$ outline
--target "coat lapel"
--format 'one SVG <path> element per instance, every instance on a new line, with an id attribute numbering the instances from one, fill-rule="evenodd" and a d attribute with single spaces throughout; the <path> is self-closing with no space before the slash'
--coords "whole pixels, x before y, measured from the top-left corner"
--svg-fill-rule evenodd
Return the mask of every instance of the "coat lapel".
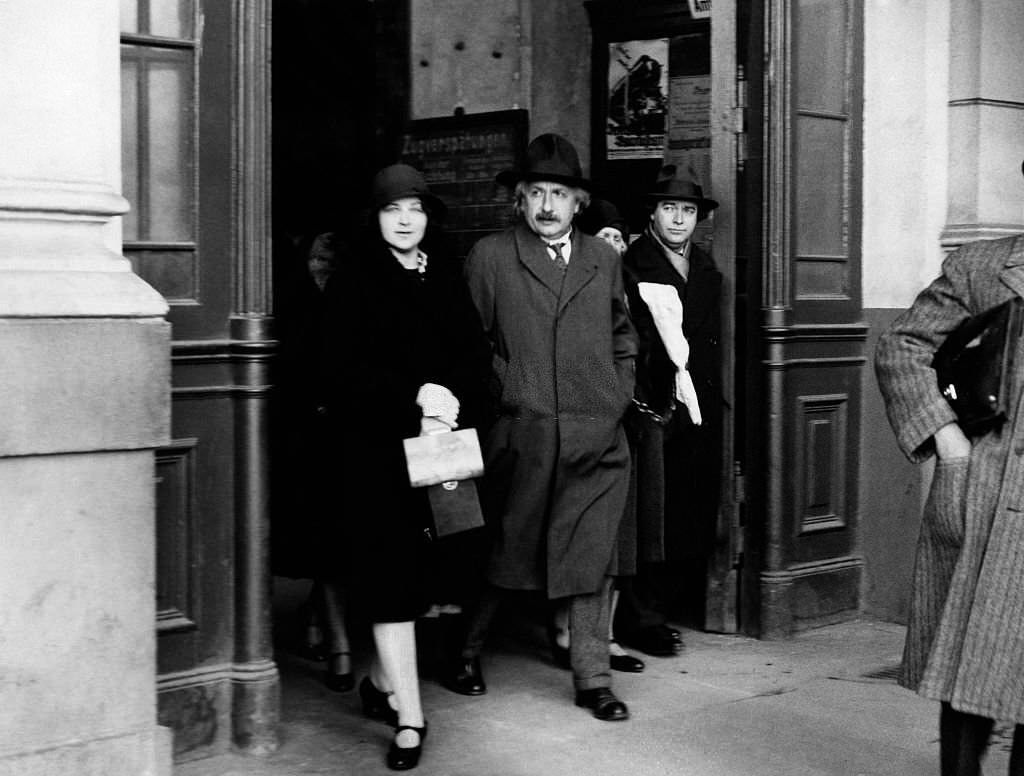
<path id="1" fill-rule="evenodd" d="M 1000 275 L 1000 280 L 1019 296 L 1024 297 L 1024 234 L 1015 239 L 1009 249 L 1009 254 Z"/>
<path id="2" fill-rule="evenodd" d="M 684 330 L 694 330 L 700 327 L 713 308 L 715 300 L 711 297 L 717 293 L 717 288 L 709 288 L 715 275 L 714 269 L 706 255 L 697 246 L 693 246 L 690 255 L 690 270 L 688 279 L 685 283 L 685 292 L 683 296 L 684 318 Z"/>
<path id="3" fill-rule="evenodd" d="M 579 229 L 574 229 L 572 240 L 572 250 L 561 290 L 558 307 L 557 315 L 560 315 L 571 299 L 586 285 L 590 282 L 597 272 L 597 267 L 593 258 L 584 251 Z"/>
<path id="4" fill-rule="evenodd" d="M 517 254 L 521 262 L 532 275 L 551 291 L 554 296 L 558 297 L 561 293 L 563 281 L 563 272 L 555 265 L 541 239 L 527 227 L 519 223 L 514 232 Z"/>

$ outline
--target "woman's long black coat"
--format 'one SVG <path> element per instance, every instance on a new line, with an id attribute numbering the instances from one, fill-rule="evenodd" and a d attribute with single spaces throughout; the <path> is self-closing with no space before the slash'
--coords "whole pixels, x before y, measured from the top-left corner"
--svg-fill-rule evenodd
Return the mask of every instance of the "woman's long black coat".
<path id="1" fill-rule="evenodd" d="M 460 401 L 459 427 L 473 427 L 479 422 L 489 356 L 479 320 L 462 279 L 460 266 L 442 256 L 429 256 L 426 273 L 404 269 L 380 240 L 345 264 L 340 277 L 332 279 L 336 315 L 326 354 L 337 399 L 332 416 L 340 452 L 339 501 L 347 545 L 347 580 L 372 621 L 408 621 L 424 609 L 428 580 L 424 579 L 429 550 L 423 529 L 431 523 L 425 491 L 409 487 L 402 440 L 419 435 L 421 410 L 416 403 L 417 392 L 424 383 L 435 383 L 450 389 Z"/>

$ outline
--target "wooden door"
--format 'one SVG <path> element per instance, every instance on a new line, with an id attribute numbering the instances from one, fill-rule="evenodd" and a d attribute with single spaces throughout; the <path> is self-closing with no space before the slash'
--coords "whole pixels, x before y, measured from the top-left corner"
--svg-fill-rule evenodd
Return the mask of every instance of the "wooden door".
<path id="1" fill-rule="evenodd" d="M 750 4 L 742 20 L 747 42 L 749 149 L 742 194 L 748 206 L 741 228 L 746 319 L 742 336 L 747 389 L 744 456 L 748 474 L 746 567 L 758 572 L 744 577 L 743 615 L 751 631 L 770 638 L 788 636 L 797 630 L 857 614 L 862 563 L 858 549 L 857 488 L 861 403 L 866 327 L 862 320 L 860 260 L 862 0 L 761 0 Z"/>
<path id="2" fill-rule="evenodd" d="M 269 335 L 268 90 L 268 3 L 189 0 L 122 0 L 122 127 L 124 191 L 133 208 L 124 221 L 124 251 L 138 273 L 169 300 L 172 329 L 172 444 L 156 453 L 157 602 L 159 722 L 173 729 L 175 757 L 184 760 L 236 747 L 260 752 L 275 747 L 278 681 L 270 644 L 266 565 L 266 440 L 267 364 L 273 347 Z"/>

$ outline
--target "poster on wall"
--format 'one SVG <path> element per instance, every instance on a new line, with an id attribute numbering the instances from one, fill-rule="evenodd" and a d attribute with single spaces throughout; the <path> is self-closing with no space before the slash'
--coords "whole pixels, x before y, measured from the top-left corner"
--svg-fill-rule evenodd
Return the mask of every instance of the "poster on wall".
<path id="1" fill-rule="evenodd" d="M 710 18 L 711 16 L 711 0 L 688 0 L 689 7 L 691 16 L 695 19 Z"/>
<path id="2" fill-rule="evenodd" d="M 674 164 L 704 188 L 710 188 L 711 140 L 710 111 L 711 107 L 711 83 L 709 75 L 674 76 L 670 80 L 670 93 L 668 121 L 668 138 L 664 162 Z"/>
<path id="3" fill-rule="evenodd" d="M 668 38 L 617 42 L 609 44 L 607 131 L 607 159 L 632 159 L 661 158 L 665 152 L 666 125 L 668 102 Z"/>
<path id="4" fill-rule="evenodd" d="M 399 160 L 415 167 L 422 172 L 432 191 L 446 203 L 448 210 L 445 227 L 457 256 L 464 257 L 474 242 L 482 236 L 505 227 L 512 220 L 512 191 L 495 183 L 495 175 L 506 169 L 520 169 L 525 155 L 528 127 L 528 111 L 521 109 L 413 120 L 402 135 Z"/>

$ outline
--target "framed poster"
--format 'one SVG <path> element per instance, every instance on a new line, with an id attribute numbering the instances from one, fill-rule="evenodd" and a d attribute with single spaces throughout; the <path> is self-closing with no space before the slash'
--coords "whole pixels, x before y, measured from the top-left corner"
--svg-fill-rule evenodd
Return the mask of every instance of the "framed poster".
<path id="1" fill-rule="evenodd" d="M 662 158 L 665 148 L 667 108 L 668 104 L 668 64 L 669 42 L 667 38 L 613 42 L 609 44 L 607 112 L 606 118 L 607 156 L 609 160 Z"/>

